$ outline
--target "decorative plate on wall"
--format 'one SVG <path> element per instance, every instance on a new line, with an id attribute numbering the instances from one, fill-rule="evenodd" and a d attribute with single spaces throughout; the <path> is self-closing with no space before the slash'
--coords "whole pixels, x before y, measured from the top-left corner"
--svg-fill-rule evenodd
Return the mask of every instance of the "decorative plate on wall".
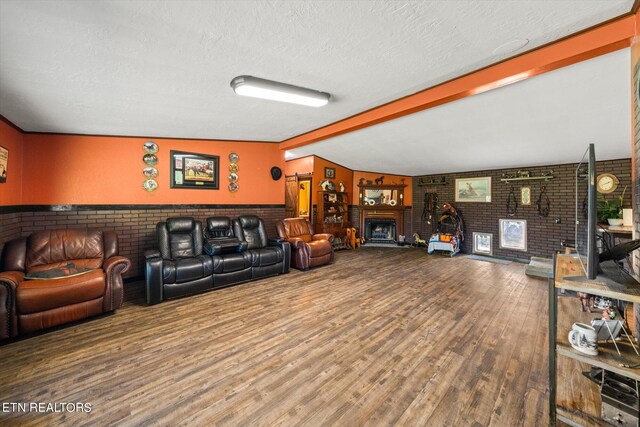
<path id="1" fill-rule="evenodd" d="M 235 173 L 238 172 L 239 168 L 239 166 L 235 163 L 231 163 L 229 166 L 229 170 L 231 173 Z"/>
<path id="2" fill-rule="evenodd" d="M 154 167 L 148 167 L 143 169 L 143 174 L 146 178 L 151 179 L 156 178 L 158 174 L 158 170 Z"/>
<path id="3" fill-rule="evenodd" d="M 158 159 L 156 155 L 152 154 L 145 154 L 143 157 L 143 162 L 148 165 L 151 166 L 155 166 L 153 165 L 157 164 Z"/>
<path id="4" fill-rule="evenodd" d="M 229 158 L 230 162 L 235 163 L 237 163 L 239 160 L 239 156 L 235 152 L 231 152 L 233 153 L 229 154 Z"/>
<path id="5" fill-rule="evenodd" d="M 233 173 L 231 173 L 230 175 L 229 173 L 228 179 L 233 183 L 235 183 L 239 178 L 237 174 Z"/>
<path id="6" fill-rule="evenodd" d="M 147 141 L 146 143 L 145 141 L 144 148 L 145 152 L 152 154 L 157 153 L 159 149 L 158 145 L 152 141 Z"/>
<path id="7" fill-rule="evenodd" d="M 238 189 L 238 184 L 234 182 L 231 182 L 228 187 L 230 192 L 236 192 Z"/>
<path id="8" fill-rule="evenodd" d="M 154 180 L 153 179 L 149 179 L 145 181 L 144 180 L 143 186 L 145 190 L 151 192 L 151 191 L 155 191 L 158 187 L 158 183 Z"/>

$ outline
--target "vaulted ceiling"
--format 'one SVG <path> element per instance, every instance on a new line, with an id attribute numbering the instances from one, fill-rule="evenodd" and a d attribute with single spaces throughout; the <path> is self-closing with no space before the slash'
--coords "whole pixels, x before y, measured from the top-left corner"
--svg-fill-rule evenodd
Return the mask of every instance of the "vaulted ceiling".
<path id="1" fill-rule="evenodd" d="M 282 141 L 529 50 L 629 12 L 632 0 L 587 1 L 286 1 L 34 1 L 0 1 L 0 113 L 25 131 L 243 140 Z M 629 157 L 630 153 L 629 51 L 622 50 L 515 84 L 289 151 L 288 157 L 316 154 L 353 168 L 411 175 L 436 172 L 575 161 L 588 142 L 596 142 L 599 158 Z M 327 107 L 310 108 L 236 96 L 228 85 L 232 78 L 243 73 L 329 92 L 334 96 Z"/>

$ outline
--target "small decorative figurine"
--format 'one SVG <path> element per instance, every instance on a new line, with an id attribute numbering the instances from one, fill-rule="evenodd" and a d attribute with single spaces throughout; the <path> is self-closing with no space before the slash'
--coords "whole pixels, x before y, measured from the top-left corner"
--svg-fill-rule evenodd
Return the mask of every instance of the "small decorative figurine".
<path id="1" fill-rule="evenodd" d="M 384 180 L 385 176 L 380 176 L 379 178 L 375 179 L 376 186 L 377 185 L 383 185 Z"/>
<path id="2" fill-rule="evenodd" d="M 581 311 L 586 312 L 591 312 L 591 309 L 593 305 L 593 302 L 594 296 L 586 293 L 581 292 L 577 292 L 577 296 L 579 299 L 581 303 Z"/>
<path id="3" fill-rule="evenodd" d="M 341 180 L 339 183 L 340 188 L 340 192 L 344 192 L 345 191 L 345 187 L 343 182 Z"/>

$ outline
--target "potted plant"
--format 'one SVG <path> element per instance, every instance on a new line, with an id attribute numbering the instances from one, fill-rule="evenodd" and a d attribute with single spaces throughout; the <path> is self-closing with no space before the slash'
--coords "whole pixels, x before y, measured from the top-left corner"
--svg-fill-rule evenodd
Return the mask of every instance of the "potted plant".
<path id="1" fill-rule="evenodd" d="M 599 222 L 608 222 L 610 225 L 619 226 L 623 224 L 623 204 L 625 192 L 627 187 L 625 186 L 621 195 L 611 200 L 606 200 L 604 194 L 599 194 L 598 209 L 597 214 Z"/>

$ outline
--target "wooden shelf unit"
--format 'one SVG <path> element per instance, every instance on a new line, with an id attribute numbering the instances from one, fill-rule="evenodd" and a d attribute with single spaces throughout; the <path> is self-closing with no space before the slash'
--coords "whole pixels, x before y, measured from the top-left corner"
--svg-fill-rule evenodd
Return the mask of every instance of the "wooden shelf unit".
<path id="1" fill-rule="evenodd" d="M 578 257 L 573 254 L 556 254 L 555 260 L 554 279 L 549 280 L 549 340 L 550 424 L 555 426 L 556 420 L 573 425 L 601 425 L 605 422 L 600 417 L 600 394 L 597 385 L 581 376 L 580 372 L 589 370 L 591 365 L 640 381 L 640 369 L 627 368 L 620 365 L 640 362 L 639 358 L 623 333 L 623 339 L 616 342 L 623 357 L 618 356 L 615 346 L 612 341 L 598 343 L 599 355 L 589 356 L 572 348 L 567 336 L 574 322 L 590 324 L 591 319 L 599 317 L 597 312 L 582 312 L 579 298 L 572 296 L 558 296 L 556 290 L 561 289 L 587 293 L 628 302 L 640 303 L 640 285 L 632 279 L 622 274 L 614 267 L 603 267 L 603 273 L 592 280 L 587 279 Z M 566 377 L 564 382 L 558 383 L 559 372 Z M 580 394 L 577 400 L 569 396 L 570 392 Z"/>
<path id="2" fill-rule="evenodd" d="M 317 221 L 315 225 L 315 233 L 329 233 L 334 235 L 334 240 L 333 245 L 335 249 L 346 248 L 346 229 L 349 225 L 348 198 L 348 193 L 336 191 L 319 191 L 317 202 Z"/>

